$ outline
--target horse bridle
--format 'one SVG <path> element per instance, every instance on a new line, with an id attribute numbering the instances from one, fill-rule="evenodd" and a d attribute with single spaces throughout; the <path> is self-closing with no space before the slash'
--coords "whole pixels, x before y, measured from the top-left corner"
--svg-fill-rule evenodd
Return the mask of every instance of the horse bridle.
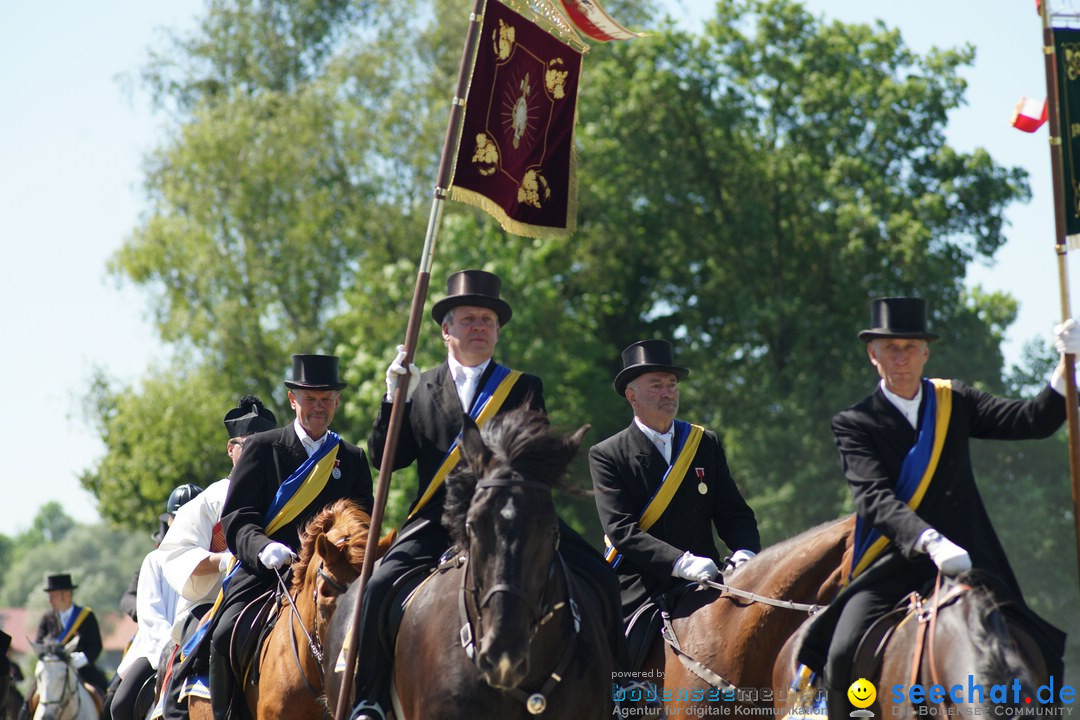
<path id="1" fill-rule="evenodd" d="M 81 708 L 81 697 L 78 691 L 78 673 L 61 655 L 54 655 L 56 661 L 65 663 L 65 675 L 63 688 L 59 700 L 47 701 L 39 696 L 38 703 L 43 706 L 56 705 L 62 705 L 73 690 L 76 701 L 76 718 Z M 72 684 L 71 680 L 74 675 L 76 683 Z"/>
<path id="2" fill-rule="evenodd" d="M 958 582 L 951 587 L 943 599 L 941 595 L 942 574 L 938 572 L 932 597 L 933 601 L 932 607 L 927 607 L 928 598 L 920 598 L 918 593 L 912 593 L 909 606 L 918 622 L 914 644 L 913 660 L 908 687 L 912 687 L 918 680 L 922 660 L 923 646 L 926 645 L 930 668 L 931 679 L 934 684 L 941 684 L 937 667 L 935 649 L 935 631 L 937 618 L 943 608 L 956 602 L 962 594 L 973 589 L 970 585 Z M 940 704 L 943 711 L 947 710 L 946 703 L 952 703 L 951 697 L 945 695 Z"/>
<path id="3" fill-rule="evenodd" d="M 466 600 L 467 596 L 472 598 L 477 623 L 481 620 L 482 610 L 496 593 L 507 593 L 523 600 L 530 612 L 530 644 L 536 633 L 562 609 L 569 606 L 571 610 L 573 633 L 569 642 L 564 643 L 561 656 L 539 692 L 527 693 L 518 688 L 509 688 L 504 691 L 522 701 L 530 714 L 541 714 L 547 707 L 547 697 L 560 681 L 571 659 L 576 639 L 580 631 L 580 613 L 573 595 L 569 572 L 558 550 L 560 538 L 556 523 L 553 556 L 543 594 L 539 603 L 533 601 L 521 587 L 508 583 L 498 583 L 487 590 L 481 599 L 475 573 L 470 578 L 469 565 L 470 554 L 467 548 L 463 560 L 462 580 L 459 596 L 459 613 L 461 622 L 460 639 L 467 656 L 475 665 L 479 654 L 479 635 L 473 631 Z M 550 484 L 525 479 L 516 473 L 509 476 L 482 480 L 476 483 L 476 490 L 503 487 L 551 491 Z M 562 571 L 567 597 L 566 601 L 551 604 L 549 595 L 555 586 L 554 580 L 557 567 Z M 471 523 L 466 522 L 466 532 L 472 537 Z"/>

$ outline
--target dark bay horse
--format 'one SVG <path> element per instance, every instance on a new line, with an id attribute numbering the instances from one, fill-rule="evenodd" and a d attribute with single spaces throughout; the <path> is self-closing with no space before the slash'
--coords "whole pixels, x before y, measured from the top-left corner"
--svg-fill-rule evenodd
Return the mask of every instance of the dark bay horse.
<path id="1" fill-rule="evenodd" d="M 938 578 L 939 586 L 925 598 L 916 596 L 903 619 L 888 638 L 878 668 L 867 677 L 876 687 L 876 701 L 868 708 L 876 717 L 909 718 L 931 714 L 938 716 L 959 715 L 1007 716 L 1033 714 L 1057 705 L 1062 679 L 1056 677 L 1054 694 L 1038 689 L 1049 682 L 1045 658 L 1027 630 L 996 597 L 989 578 L 975 570 L 954 580 Z M 778 659 L 776 685 L 789 684 L 794 672 L 791 656 L 798 638 L 794 638 Z M 914 684 L 924 689 L 922 694 L 910 692 Z M 777 707 L 789 708 L 791 702 L 777 702 Z"/>
<path id="2" fill-rule="evenodd" d="M 322 640 L 341 596 L 358 576 L 362 567 L 370 522 L 370 516 L 351 500 L 343 499 L 329 505 L 309 521 L 301 534 L 301 547 L 298 558 L 292 565 L 292 578 L 288 597 L 282 597 L 278 618 L 261 648 L 258 659 L 258 682 L 244 684 L 245 696 L 252 716 L 261 720 L 322 720 L 327 711 L 323 693 Z M 189 701 L 190 717 L 209 717 L 209 702 L 192 696 Z M 384 551 L 391 540 L 380 540 L 380 551 Z"/>
<path id="3" fill-rule="evenodd" d="M 587 425 L 568 438 L 553 433 L 544 414 L 519 409 L 496 417 L 480 432 L 470 420 L 462 430 L 462 464 L 448 480 L 444 521 L 461 553 L 428 578 L 412 596 L 398 633 L 393 683 L 394 710 L 398 720 L 448 720 L 480 718 L 523 719 L 541 712 L 543 718 L 609 718 L 612 712 L 612 660 L 602 626 L 602 603 L 569 574 L 557 550 L 559 535 L 552 491 L 581 442 Z"/>
<path id="4" fill-rule="evenodd" d="M 641 671 L 660 684 L 668 717 L 686 717 L 704 706 L 771 706 L 773 662 L 786 641 L 806 619 L 808 613 L 751 600 L 726 592 L 708 589 L 686 593 L 671 611 L 673 629 L 684 652 L 720 678 L 741 690 L 736 697 L 717 681 L 709 682 L 686 667 L 668 643 L 657 637 Z M 725 577 L 725 585 L 775 599 L 810 605 L 826 605 L 837 591 L 844 554 L 850 550 L 854 516 L 848 516 L 816 527 L 770 547 Z"/>

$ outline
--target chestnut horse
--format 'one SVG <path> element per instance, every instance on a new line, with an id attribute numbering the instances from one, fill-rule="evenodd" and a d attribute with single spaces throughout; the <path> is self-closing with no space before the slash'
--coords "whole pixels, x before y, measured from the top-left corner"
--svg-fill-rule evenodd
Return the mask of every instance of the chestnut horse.
<path id="1" fill-rule="evenodd" d="M 1043 712 L 1046 705 L 1057 706 L 1059 699 L 1054 693 L 1061 688 L 1062 678 L 1055 678 L 1055 691 L 1040 693 L 1039 688 L 1049 683 L 1045 659 L 1029 632 L 1008 612 L 1009 604 L 998 602 L 984 575 L 974 570 L 955 580 L 938 578 L 939 587 L 926 598 L 915 596 L 909 605 L 907 614 L 888 638 L 878 668 L 867 677 L 876 687 L 876 701 L 867 708 L 880 718 L 910 718 L 931 714 L 939 716 L 959 715 L 1010 716 Z M 800 634 L 794 636 L 778 657 L 774 675 L 778 709 L 790 710 L 794 694 L 781 692 L 790 685 L 795 672 L 793 656 Z M 922 686 L 924 692 L 911 694 L 912 685 Z M 835 707 L 829 713 L 847 715 Z"/>
<path id="2" fill-rule="evenodd" d="M 369 515 L 351 500 L 342 499 L 326 507 L 308 522 L 301 534 L 301 547 L 298 559 L 292 565 L 291 587 L 287 596 L 283 592 L 278 618 L 259 652 L 258 684 L 246 683 L 244 690 L 249 710 L 257 720 L 322 720 L 327 713 L 323 687 L 322 662 L 322 640 L 340 597 L 359 575 L 362 566 L 370 521 Z M 209 702 L 193 696 L 189 700 L 189 715 L 193 718 L 212 718 Z M 382 539 L 379 551 L 384 552 L 390 540 Z"/>
<path id="3" fill-rule="evenodd" d="M 558 521 L 551 489 L 564 473 L 588 426 L 565 438 L 553 433 L 544 414 L 520 409 L 494 417 L 481 432 L 468 418 L 461 434 L 461 464 L 448 480 L 444 521 L 461 553 L 446 563 L 417 589 L 406 609 L 397 638 L 392 694 L 397 720 L 471 720 L 475 718 L 525 719 L 540 713 L 549 720 L 611 717 L 613 661 L 602 624 L 602 602 L 569 573 L 558 552 Z"/>
<path id="4" fill-rule="evenodd" d="M 806 612 L 750 599 L 724 591 L 705 589 L 683 594 L 671 612 L 671 622 L 682 651 L 707 669 L 701 675 L 690 670 L 667 642 L 657 636 L 641 670 L 644 677 L 656 680 L 669 717 L 685 717 L 706 706 L 771 705 L 773 662 L 785 642 L 807 617 Z M 838 589 L 844 552 L 850 548 L 855 516 L 848 516 L 816 527 L 770 547 L 729 574 L 724 581 L 727 586 L 772 599 L 808 605 L 827 605 Z M 700 676 L 711 673 L 719 677 L 710 682 Z M 739 689 L 738 694 L 724 682 Z"/>

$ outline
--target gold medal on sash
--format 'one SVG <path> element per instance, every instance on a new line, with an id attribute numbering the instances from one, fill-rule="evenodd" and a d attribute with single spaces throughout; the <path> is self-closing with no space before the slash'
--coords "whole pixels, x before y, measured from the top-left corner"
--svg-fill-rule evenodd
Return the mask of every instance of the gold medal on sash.
<path id="1" fill-rule="evenodd" d="M 698 467 L 693 468 L 699 481 L 697 488 L 698 492 L 702 495 L 706 495 L 708 491 L 708 487 L 704 480 L 704 468 Z"/>

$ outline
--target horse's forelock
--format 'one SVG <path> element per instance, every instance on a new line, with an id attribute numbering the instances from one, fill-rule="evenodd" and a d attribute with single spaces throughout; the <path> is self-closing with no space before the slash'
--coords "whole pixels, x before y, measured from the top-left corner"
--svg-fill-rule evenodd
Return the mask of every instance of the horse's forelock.
<path id="1" fill-rule="evenodd" d="M 293 591 L 299 591 L 304 585 L 309 566 L 315 554 L 315 539 L 320 535 L 329 533 L 333 528 L 347 528 L 344 534 L 349 537 L 347 550 L 349 563 L 358 566 L 362 563 L 370 519 L 367 513 L 351 500 L 344 497 L 325 507 L 306 524 L 301 534 L 301 546 L 297 560 L 293 566 L 292 587 Z"/>
<path id="2" fill-rule="evenodd" d="M 581 435 L 562 436 L 552 432 L 547 416 L 541 412 L 521 407 L 495 417 L 481 429 L 482 439 L 493 455 L 484 468 L 475 468 L 467 462 L 459 463 L 458 468 L 448 478 L 446 484 L 447 493 L 442 521 L 456 546 L 466 548 L 465 521 L 479 477 L 487 474 L 493 465 L 508 467 L 525 478 L 558 487 L 560 479 L 577 450 L 581 439 Z"/>

